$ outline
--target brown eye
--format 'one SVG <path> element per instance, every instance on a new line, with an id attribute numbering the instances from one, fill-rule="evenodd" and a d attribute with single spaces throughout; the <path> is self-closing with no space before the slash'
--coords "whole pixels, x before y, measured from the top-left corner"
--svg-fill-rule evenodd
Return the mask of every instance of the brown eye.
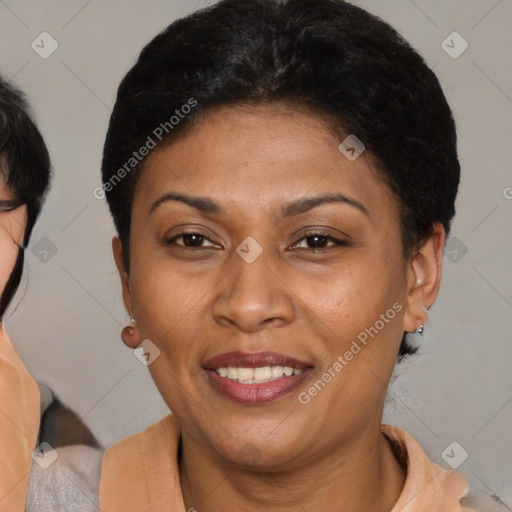
<path id="1" fill-rule="evenodd" d="M 293 246 L 294 248 L 317 249 L 324 249 L 338 246 L 342 246 L 347 245 L 347 242 L 342 240 L 337 239 L 327 234 L 321 233 L 310 233 L 300 239 L 298 243 Z"/>
<path id="2" fill-rule="evenodd" d="M 166 245 L 176 245 L 181 247 L 190 248 L 194 248 L 213 247 L 214 245 L 205 235 L 199 232 L 185 232 L 177 235 L 166 241 Z M 208 246 L 204 246 L 203 242 L 207 241 L 212 244 Z M 176 242 L 181 239 L 181 244 Z"/>

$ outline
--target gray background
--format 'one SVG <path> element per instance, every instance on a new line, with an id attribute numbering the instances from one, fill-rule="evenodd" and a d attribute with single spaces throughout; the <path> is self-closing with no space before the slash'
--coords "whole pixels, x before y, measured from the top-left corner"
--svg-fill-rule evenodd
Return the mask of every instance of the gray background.
<path id="1" fill-rule="evenodd" d="M 118 278 L 112 258 L 110 241 L 114 232 L 105 204 L 92 195 L 98 185 L 102 145 L 118 82 L 130 68 L 143 45 L 174 19 L 209 3 L 199 0 L 24 1 L 0 1 L 0 71 L 27 92 L 52 156 L 55 173 L 53 187 L 27 253 L 27 273 L 6 322 L 9 335 L 33 376 L 51 386 L 63 401 L 77 410 L 104 446 L 139 431 L 168 413 L 146 369 L 120 341 L 119 332 L 128 319 L 123 309 Z M 400 426 L 413 434 L 434 461 L 448 468 L 441 454 L 455 440 L 470 454 L 459 468 L 479 492 L 498 495 L 512 511 L 512 339 L 512 281 L 511 277 L 512 231 L 512 136 L 511 0 L 375 0 L 357 2 L 390 23 L 420 52 L 439 77 L 458 124 L 460 158 L 463 172 L 455 222 L 445 261 L 442 291 L 426 326 L 420 354 L 398 367 L 384 421 Z M 60 44 L 48 59 L 41 58 L 30 45 L 45 30 Z M 470 44 L 457 60 L 447 54 L 441 43 L 455 30 Z M 460 48 L 458 41 L 444 43 Z"/>

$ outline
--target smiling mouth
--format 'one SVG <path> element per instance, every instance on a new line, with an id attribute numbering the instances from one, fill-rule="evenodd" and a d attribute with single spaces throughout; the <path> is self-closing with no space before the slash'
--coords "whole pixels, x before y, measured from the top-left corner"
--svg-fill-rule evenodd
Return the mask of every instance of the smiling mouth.
<path id="1" fill-rule="evenodd" d="M 231 352 L 216 356 L 207 361 L 203 366 L 210 383 L 217 392 L 233 401 L 247 405 L 256 405 L 276 400 L 289 394 L 299 386 L 307 377 L 314 368 L 307 363 L 288 356 L 272 352 L 249 353 L 237 352 Z"/>
<path id="2" fill-rule="evenodd" d="M 290 366 L 281 366 L 263 366 L 254 368 L 234 367 L 233 366 L 217 368 L 215 371 L 220 376 L 242 384 L 255 384 L 272 382 L 286 376 L 298 375 L 305 370 L 301 368 L 294 368 Z"/>

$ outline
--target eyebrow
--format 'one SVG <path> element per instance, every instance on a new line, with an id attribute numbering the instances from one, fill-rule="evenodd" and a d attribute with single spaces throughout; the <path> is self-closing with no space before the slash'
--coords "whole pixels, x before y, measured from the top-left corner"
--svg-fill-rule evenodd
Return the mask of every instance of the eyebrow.
<path id="1" fill-rule="evenodd" d="M 354 199 L 339 193 L 334 194 L 324 194 L 310 198 L 301 198 L 285 204 L 281 209 L 281 217 L 286 218 L 301 214 L 321 205 L 332 203 L 342 203 L 353 207 L 359 210 L 371 219 L 370 211 L 361 203 Z M 221 206 L 212 199 L 207 197 L 191 196 L 179 193 L 170 192 L 163 195 L 158 200 L 154 202 L 149 211 L 150 214 L 163 204 L 171 201 L 184 203 L 196 209 L 202 213 L 208 214 L 219 215 L 225 213 Z"/>
<path id="2" fill-rule="evenodd" d="M 310 210 L 311 209 L 324 204 L 333 203 L 342 203 L 356 208 L 362 212 L 371 219 L 370 211 L 360 202 L 354 199 L 339 193 L 334 194 L 325 194 L 309 198 L 302 198 L 288 203 L 282 207 L 282 217 L 284 218 L 300 214 Z"/>
<path id="3" fill-rule="evenodd" d="M 174 193 L 167 193 L 158 199 L 151 207 L 149 211 L 150 214 L 163 204 L 170 201 L 181 202 L 195 208 L 203 213 L 218 215 L 224 212 L 222 208 L 210 198 L 206 197 L 191 196 L 183 194 Z"/>

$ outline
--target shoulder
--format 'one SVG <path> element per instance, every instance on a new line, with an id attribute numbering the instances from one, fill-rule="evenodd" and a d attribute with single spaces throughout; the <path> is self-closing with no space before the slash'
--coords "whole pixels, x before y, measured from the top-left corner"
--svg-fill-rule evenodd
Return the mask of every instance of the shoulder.
<path id="1" fill-rule="evenodd" d="M 470 486 L 463 474 L 454 470 L 447 470 L 431 461 L 414 437 L 400 428 L 388 425 L 382 425 L 382 432 L 390 442 L 397 458 L 406 468 L 406 478 L 404 488 L 395 508 L 404 511 L 415 510 L 443 511 L 448 510 L 455 512 L 479 512 L 481 508 L 467 508 L 476 504 L 474 498 L 470 491 Z"/>
<path id="2" fill-rule="evenodd" d="M 160 453 L 167 448 L 176 448 L 180 432 L 180 427 L 174 415 L 169 414 L 157 422 L 151 425 L 141 432 L 123 439 L 115 443 L 106 449 L 104 456 L 103 470 L 116 466 L 123 466 L 122 461 L 129 460 L 137 462 L 148 456 L 151 452 Z"/>
<path id="3" fill-rule="evenodd" d="M 104 455 L 102 465 L 99 492 L 100 510 L 107 512 L 121 510 L 155 510 L 158 505 L 158 510 L 175 510 L 180 508 L 175 504 L 181 494 L 178 473 L 178 449 L 181 430 L 175 417 L 171 413 L 158 422 L 150 426 L 143 431 L 119 441 L 108 448 Z"/>
<path id="4" fill-rule="evenodd" d="M 145 475 L 148 468 L 154 465 L 163 463 L 171 452 L 177 453 L 180 434 L 180 427 L 174 415 L 170 414 L 151 425 L 141 432 L 128 437 L 117 442 L 107 448 L 104 454 L 101 472 L 101 484 L 104 488 L 117 485 L 120 480 L 127 481 L 133 481 Z"/>

